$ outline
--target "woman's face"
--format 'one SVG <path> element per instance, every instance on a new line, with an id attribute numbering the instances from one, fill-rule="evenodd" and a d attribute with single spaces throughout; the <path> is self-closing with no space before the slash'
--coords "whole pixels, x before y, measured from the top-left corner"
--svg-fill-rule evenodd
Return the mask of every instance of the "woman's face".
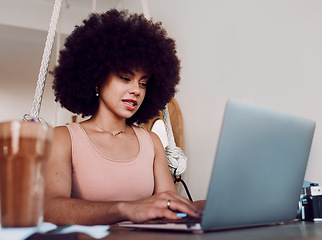
<path id="1" fill-rule="evenodd" d="M 141 70 L 132 70 L 132 71 L 116 73 L 110 73 L 107 77 L 104 83 L 101 85 L 100 92 L 99 106 L 100 110 L 106 110 L 110 112 L 116 116 L 120 118 L 128 118 L 132 117 L 141 105 L 145 97 L 146 92 L 146 88 L 148 80 L 147 74 Z"/>

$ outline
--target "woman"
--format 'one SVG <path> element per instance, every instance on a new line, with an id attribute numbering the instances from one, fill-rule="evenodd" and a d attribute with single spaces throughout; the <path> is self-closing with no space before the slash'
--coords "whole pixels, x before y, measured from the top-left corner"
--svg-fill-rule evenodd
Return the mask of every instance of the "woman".
<path id="1" fill-rule="evenodd" d="M 48 164 L 46 187 L 45 219 L 58 225 L 67 224 L 82 224 L 86 225 L 103 224 L 110 224 L 126 220 L 141 222 L 156 218 L 178 219 L 177 212 L 182 212 L 196 218 L 200 217 L 200 210 L 188 200 L 177 194 L 167 164 L 165 152 L 157 135 L 135 125 L 147 121 L 157 115 L 173 97 L 179 80 L 180 63 L 176 55 L 174 40 L 168 37 L 161 24 L 146 20 L 142 15 L 131 14 L 113 9 L 103 14 L 92 14 L 81 26 L 77 26 L 71 35 L 67 38 L 64 49 L 60 53 L 59 62 L 53 73 L 54 77 L 53 87 L 57 101 L 69 111 L 91 117 L 83 122 L 55 128 L 52 152 Z"/>

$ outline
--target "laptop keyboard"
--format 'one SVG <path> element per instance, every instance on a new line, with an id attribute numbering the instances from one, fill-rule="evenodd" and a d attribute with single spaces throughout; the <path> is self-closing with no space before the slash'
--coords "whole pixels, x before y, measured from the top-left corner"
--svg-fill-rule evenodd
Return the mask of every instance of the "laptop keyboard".
<path id="1" fill-rule="evenodd" d="M 163 218 L 159 219 L 150 220 L 144 223 L 147 224 L 166 224 L 170 223 L 175 224 L 182 224 L 193 225 L 197 223 L 200 223 L 200 220 L 193 218 L 189 216 L 185 217 L 179 219 L 175 219 L 177 220 Z"/>

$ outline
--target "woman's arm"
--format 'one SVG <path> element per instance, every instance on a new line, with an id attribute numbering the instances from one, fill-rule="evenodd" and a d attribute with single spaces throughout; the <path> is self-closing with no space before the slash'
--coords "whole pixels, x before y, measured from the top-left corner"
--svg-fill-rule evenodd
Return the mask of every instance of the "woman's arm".
<path id="1" fill-rule="evenodd" d="M 56 127 L 54 133 L 51 154 L 48 160 L 46 179 L 45 210 L 44 219 L 47 221 L 52 222 L 58 225 L 69 224 L 82 224 L 86 225 L 103 224 L 109 224 L 121 221 L 126 219 L 118 202 L 94 202 L 71 198 L 72 174 L 71 157 L 71 140 L 67 127 Z"/>
<path id="2" fill-rule="evenodd" d="M 154 161 L 154 178 L 155 184 L 154 193 L 158 193 L 167 191 L 171 191 L 176 192 L 176 188 L 173 180 L 168 166 L 167 157 L 163 146 L 157 134 L 150 132 L 150 135 L 154 145 L 155 158 Z"/>

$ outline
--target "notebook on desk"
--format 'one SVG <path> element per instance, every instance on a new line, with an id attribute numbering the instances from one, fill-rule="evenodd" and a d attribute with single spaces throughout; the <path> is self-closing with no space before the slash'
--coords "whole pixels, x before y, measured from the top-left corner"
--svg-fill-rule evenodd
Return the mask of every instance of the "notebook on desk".
<path id="1" fill-rule="evenodd" d="M 195 232 L 271 224 L 291 221 L 297 216 L 298 204 L 314 133 L 315 122 L 310 120 L 270 110 L 229 99 L 227 103 L 219 139 L 205 206 L 202 218 L 200 223 L 179 224 L 175 223 L 162 223 L 154 224 L 150 223 L 134 224 L 129 222 L 118 224 L 122 226 L 139 228 L 162 229 L 195 231 Z"/>

